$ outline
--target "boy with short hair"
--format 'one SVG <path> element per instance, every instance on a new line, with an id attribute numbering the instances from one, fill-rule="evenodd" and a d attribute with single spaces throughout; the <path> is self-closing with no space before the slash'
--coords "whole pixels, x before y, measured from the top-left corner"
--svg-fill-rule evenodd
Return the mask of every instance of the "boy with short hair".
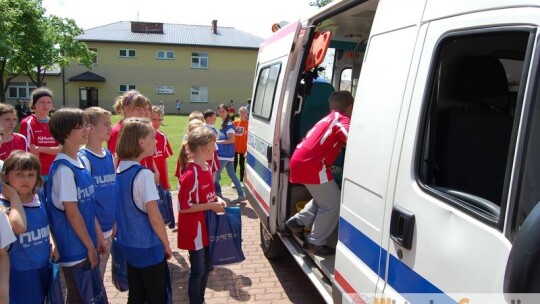
<path id="1" fill-rule="evenodd" d="M 103 108 L 97 107 L 90 107 L 84 110 L 90 125 L 87 144 L 80 150 L 78 154 L 93 177 L 96 200 L 95 210 L 97 219 L 102 229 L 105 242 L 105 252 L 101 254 L 99 267 L 103 279 L 106 265 L 110 255 L 110 251 L 112 240 L 113 229 L 115 221 L 116 189 L 115 185 L 116 175 L 113 156 L 103 145 L 109 140 L 112 129 L 111 122 L 111 113 Z"/>

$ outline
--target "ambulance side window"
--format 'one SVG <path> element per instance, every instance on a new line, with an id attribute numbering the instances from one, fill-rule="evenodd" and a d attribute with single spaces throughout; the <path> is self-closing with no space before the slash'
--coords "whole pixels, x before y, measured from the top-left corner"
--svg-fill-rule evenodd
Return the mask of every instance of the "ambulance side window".
<path id="1" fill-rule="evenodd" d="M 281 67 L 280 63 L 276 64 L 262 68 L 258 76 L 256 89 L 255 96 L 252 102 L 253 112 L 253 116 L 257 118 L 267 120 L 269 121 L 271 116 L 274 98 L 276 91 L 279 76 Z"/>
<path id="2" fill-rule="evenodd" d="M 521 108 L 521 101 L 517 100 L 515 91 L 520 89 L 519 81 L 527 72 L 523 64 L 528 48 L 531 29 L 525 28 L 521 30 L 512 29 L 483 31 L 478 30 L 450 35 L 441 41 L 438 48 L 437 61 L 433 63 L 430 91 L 424 114 L 424 132 L 420 141 L 418 165 L 420 184 L 427 192 L 439 198 L 443 201 L 485 222 L 501 229 L 509 188 L 509 183 L 514 155 L 516 137 Z"/>

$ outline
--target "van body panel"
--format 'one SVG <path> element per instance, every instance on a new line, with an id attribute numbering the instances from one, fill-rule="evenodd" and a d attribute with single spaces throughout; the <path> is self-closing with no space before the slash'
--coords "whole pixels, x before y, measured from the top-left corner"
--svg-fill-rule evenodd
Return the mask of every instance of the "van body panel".
<path id="1" fill-rule="evenodd" d="M 515 7 L 519 6 L 524 7 L 540 7 L 538 1 L 531 0 L 519 1 L 495 0 L 472 1 L 462 0 L 458 0 L 450 2 L 442 0 L 429 0 L 427 3 L 423 20 L 426 21 L 439 19 L 451 16 L 463 15 L 469 12 L 492 10 L 496 10 Z"/>
<path id="2" fill-rule="evenodd" d="M 414 213 L 416 222 L 412 250 L 405 249 L 388 238 L 389 233 L 385 231 L 385 237 L 388 242 L 388 254 L 385 296 L 399 298 L 399 294 L 406 295 L 407 300 L 411 301 L 407 294 L 423 292 L 442 293 L 457 295 L 465 293 L 497 293 L 497 301 L 505 301 L 501 292 L 506 264 L 500 262 L 507 260 L 511 246 L 510 241 L 496 228 L 485 224 L 438 199 L 420 187 L 417 181 L 415 166 L 417 140 L 421 129 L 421 119 L 423 104 L 426 99 L 426 85 L 437 46 L 441 38 L 449 29 L 453 31 L 466 30 L 472 28 L 494 28 L 507 25 L 514 20 L 520 20 L 525 23 L 530 22 L 538 22 L 538 15 L 531 17 L 531 10 L 518 8 L 469 14 L 430 22 L 424 42 L 422 55 L 419 65 L 402 147 L 394 203 Z M 402 252 L 402 259 L 398 258 L 398 250 Z M 447 280 L 448 277 L 460 279 Z"/>
<path id="3" fill-rule="evenodd" d="M 371 28 L 371 36 L 376 35 L 406 27 L 416 26 L 420 22 L 426 4 L 426 0 L 401 1 L 399 0 L 387 0 L 383 1 L 380 1 L 376 9 L 376 17 Z M 377 15 L 384 16 L 381 18 L 377 18 Z"/>

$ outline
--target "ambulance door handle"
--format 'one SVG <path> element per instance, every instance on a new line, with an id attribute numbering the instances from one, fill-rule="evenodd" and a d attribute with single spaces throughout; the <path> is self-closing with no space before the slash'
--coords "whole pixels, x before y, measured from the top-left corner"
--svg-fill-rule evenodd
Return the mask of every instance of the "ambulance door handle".
<path id="1" fill-rule="evenodd" d="M 390 229 L 390 236 L 392 240 L 408 250 L 412 249 L 412 244 L 414 232 L 415 218 L 413 213 L 398 205 L 394 205 L 392 212 L 391 218 Z"/>
<path id="2" fill-rule="evenodd" d="M 272 159 L 272 148 L 271 146 L 267 146 L 266 156 L 267 158 L 268 164 L 270 164 Z"/>

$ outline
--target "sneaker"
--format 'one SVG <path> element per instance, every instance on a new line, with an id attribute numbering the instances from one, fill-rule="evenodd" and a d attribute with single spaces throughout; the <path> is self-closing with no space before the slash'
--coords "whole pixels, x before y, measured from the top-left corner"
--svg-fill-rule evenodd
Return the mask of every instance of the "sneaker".
<path id="1" fill-rule="evenodd" d="M 233 183 L 232 182 L 231 186 L 234 190 L 235 188 L 235 184 Z"/>
<path id="2" fill-rule="evenodd" d="M 298 222 L 294 216 L 293 216 L 285 222 L 286 225 L 290 232 L 300 238 L 303 238 L 304 226 L 298 223 Z"/>
<path id="3" fill-rule="evenodd" d="M 302 246 L 305 251 L 309 253 L 311 253 L 315 255 L 324 255 L 322 256 L 329 255 L 334 255 L 335 253 L 335 248 L 332 248 L 326 245 L 315 245 L 310 243 L 306 241 L 307 242 L 304 242 Z"/>

